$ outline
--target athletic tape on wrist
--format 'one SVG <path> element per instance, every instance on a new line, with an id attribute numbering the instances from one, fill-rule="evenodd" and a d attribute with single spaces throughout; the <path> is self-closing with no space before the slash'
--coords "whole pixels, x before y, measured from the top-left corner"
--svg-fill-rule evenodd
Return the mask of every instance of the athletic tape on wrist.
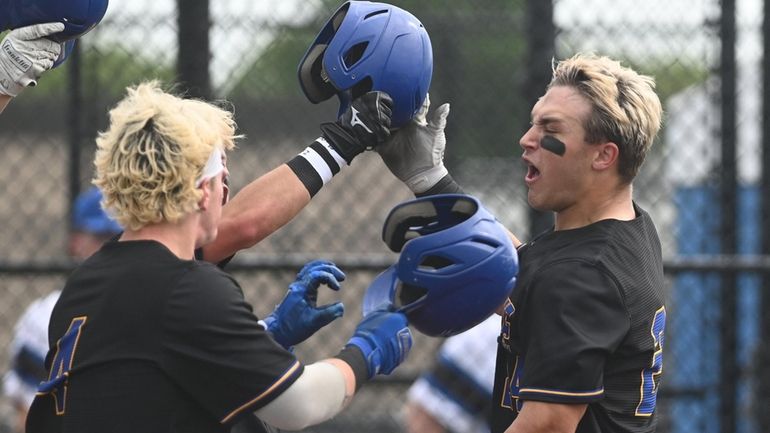
<path id="1" fill-rule="evenodd" d="M 294 172 L 306 188 L 312 197 L 343 168 L 349 165 L 342 156 L 334 150 L 325 138 L 319 137 L 316 141 L 309 146 L 292 159 L 287 164 Z"/>

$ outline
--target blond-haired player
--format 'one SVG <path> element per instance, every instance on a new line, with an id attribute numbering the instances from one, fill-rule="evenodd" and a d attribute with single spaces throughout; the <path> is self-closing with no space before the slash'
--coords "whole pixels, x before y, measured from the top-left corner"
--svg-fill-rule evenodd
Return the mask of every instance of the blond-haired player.
<path id="1" fill-rule="evenodd" d="M 281 307 L 261 324 L 246 301 L 236 281 L 211 263 L 195 260 L 195 250 L 212 242 L 217 235 L 228 193 L 226 155 L 237 137 L 231 113 L 209 103 L 177 97 L 161 90 L 156 83 L 145 83 L 129 90 L 127 95 L 110 113 L 110 126 L 97 140 L 95 184 L 103 190 L 106 207 L 125 230 L 118 240 L 107 243 L 70 276 L 54 309 L 49 330 L 48 380 L 42 384 L 27 419 L 27 432 L 225 432 L 253 412 L 275 428 L 295 430 L 327 420 L 340 411 L 364 382 L 379 373 L 389 373 L 404 360 L 412 342 L 403 314 L 379 311 L 362 320 L 345 348 L 334 357 L 305 366 L 286 347 L 299 342 L 328 321 L 312 301 L 320 283 L 336 288 L 345 275 L 330 262 L 313 262 L 301 270 L 288 295 L 306 301 L 296 322 L 282 327 Z"/>

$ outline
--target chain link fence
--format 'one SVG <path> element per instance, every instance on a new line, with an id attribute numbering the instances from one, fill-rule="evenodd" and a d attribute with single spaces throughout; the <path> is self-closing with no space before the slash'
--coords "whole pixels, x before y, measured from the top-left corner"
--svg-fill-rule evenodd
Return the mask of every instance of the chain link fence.
<path id="1" fill-rule="evenodd" d="M 763 308 L 763 275 L 770 271 L 763 253 L 762 214 L 762 5 L 759 0 L 721 1 L 713 0 L 560 0 L 392 1 L 418 16 L 431 34 L 434 52 L 433 105 L 451 101 L 446 161 L 455 178 L 522 240 L 548 223 L 548 217 L 533 212 L 527 207 L 518 139 L 528 125 L 530 108 L 549 80 L 550 62 L 584 50 L 609 55 L 655 77 L 666 114 L 664 127 L 635 184 L 635 200 L 655 218 L 661 236 L 669 285 L 668 324 L 665 347 L 665 374 L 659 398 L 660 432 L 768 432 L 762 384 L 770 380 L 763 368 L 762 324 L 770 310 Z M 178 31 L 188 31 L 173 0 L 136 0 L 111 4 L 103 23 L 81 40 L 76 55 L 11 104 L 0 118 L 0 210 L 2 253 L 0 257 L 0 347 L 8 347 L 14 322 L 33 299 L 61 287 L 73 264 L 65 257 L 71 199 L 90 184 L 95 135 L 107 125 L 106 112 L 122 95 L 126 86 L 154 78 L 170 85 L 190 79 L 177 66 L 193 48 L 179 42 Z M 312 106 L 303 96 L 296 79 L 296 65 L 318 30 L 340 3 L 326 0 L 302 1 L 234 0 L 210 3 L 208 48 L 201 47 L 208 68 L 195 71 L 207 84 L 189 91 L 232 103 L 243 139 L 229 159 L 234 191 L 295 155 L 319 135 L 318 124 L 335 117 L 336 100 Z M 349 275 L 341 294 L 346 315 L 297 349 L 300 359 L 310 361 L 335 354 L 359 320 L 361 295 L 375 275 L 396 259 L 379 239 L 382 221 L 393 206 L 412 196 L 384 167 L 377 155 L 368 151 L 327 185 L 293 222 L 236 258 L 230 267 L 259 316 L 270 312 L 305 259 L 324 257 L 337 261 Z M 374 380 L 338 418 L 308 431 L 403 431 L 403 400 L 410 382 L 432 363 L 439 340 L 417 335 L 409 360 L 390 377 Z M 731 33 L 724 24 L 733 7 L 738 20 Z M 731 125 L 726 123 L 725 108 L 736 115 Z M 735 47 L 734 58 L 724 58 L 729 46 Z M 724 91 L 729 82 L 737 83 L 734 93 Z"/>

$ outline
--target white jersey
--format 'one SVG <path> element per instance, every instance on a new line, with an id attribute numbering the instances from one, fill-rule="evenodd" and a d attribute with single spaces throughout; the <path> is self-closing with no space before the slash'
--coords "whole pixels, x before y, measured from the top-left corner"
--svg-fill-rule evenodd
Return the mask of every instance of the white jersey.
<path id="1" fill-rule="evenodd" d="M 48 350 L 48 325 L 52 311 L 62 291 L 57 290 L 46 296 L 38 299 L 30 304 L 16 324 L 14 330 L 14 336 L 10 346 L 11 360 L 11 367 L 3 379 L 3 391 L 5 395 L 17 404 L 29 407 L 33 401 L 39 382 L 44 379 L 35 374 L 44 370 L 44 360 Z"/>
<path id="2" fill-rule="evenodd" d="M 408 398 L 411 403 L 420 405 L 448 430 L 457 433 L 489 433 L 488 417 L 491 408 L 492 392 L 494 380 L 497 340 L 500 331 L 501 317 L 494 313 L 483 322 L 467 331 L 447 339 L 440 348 L 435 367 L 421 375 L 409 389 Z"/>

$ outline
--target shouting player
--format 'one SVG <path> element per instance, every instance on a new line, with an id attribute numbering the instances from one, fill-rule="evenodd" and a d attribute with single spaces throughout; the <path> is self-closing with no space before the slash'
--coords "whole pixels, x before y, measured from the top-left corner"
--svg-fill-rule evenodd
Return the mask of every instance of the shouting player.
<path id="1" fill-rule="evenodd" d="M 528 201 L 534 209 L 554 211 L 555 226 L 519 247 L 520 270 L 516 286 L 509 300 L 501 307 L 502 325 L 499 341 L 493 403 L 492 431 L 496 433 L 550 432 L 607 433 L 654 432 L 656 399 L 662 368 L 665 320 L 663 267 L 660 242 L 651 217 L 632 200 L 632 183 L 659 129 L 663 112 L 651 78 L 641 75 L 609 58 L 580 54 L 554 65 L 552 81 L 532 110 L 532 126 L 519 140 L 527 170 Z M 415 121 L 377 149 L 390 170 L 417 194 L 434 194 L 459 190 L 441 161 L 446 141 L 443 131 L 450 106 L 443 104 L 427 122 Z M 415 157 L 409 160 L 399 157 L 407 152 Z"/>

